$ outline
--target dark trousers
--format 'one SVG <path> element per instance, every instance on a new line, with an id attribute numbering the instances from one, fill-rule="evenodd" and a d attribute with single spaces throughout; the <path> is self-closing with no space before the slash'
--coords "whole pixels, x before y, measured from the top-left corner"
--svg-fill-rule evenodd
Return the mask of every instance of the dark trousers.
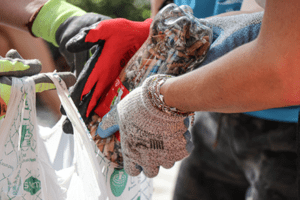
<path id="1" fill-rule="evenodd" d="M 195 123 L 191 130 L 195 147 L 190 156 L 183 161 L 179 173 L 174 195 L 174 200 L 231 200 L 235 199 L 258 200 L 296 200 L 298 195 L 297 180 L 297 154 L 296 135 L 297 123 L 284 123 L 264 120 L 242 114 L 220 114 L 214 113 L 200 112 L 195 115 Z M 218 140 L 217 146 L 213 146 Z"/>

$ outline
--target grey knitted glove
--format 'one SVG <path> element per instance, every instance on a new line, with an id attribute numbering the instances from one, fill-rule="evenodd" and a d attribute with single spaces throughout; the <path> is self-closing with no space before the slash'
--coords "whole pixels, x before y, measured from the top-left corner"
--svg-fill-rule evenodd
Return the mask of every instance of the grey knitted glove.
<path id="1" fill-rule="evenodd" d="M 188 130 L 189 121 L 188 117 L 165 112 L 160 110 L 152 104 L 152 100 L 149 94 L 149 88 L 154 84 L 155 80 L 158 76 L 166 76 L 164 75 L 156 75 L 146 79 L 141 87 L 135 89 L 122 100 L 120 102 L 117 106 L 119 120 L 118 118 L 121 136 L 121 143 L 124 162 L 124 167 L 127 173 L 132 176 L 137 176 L 143 169 L 143 171 L 147 177 L 153 177 L 157 175 L 159 171 L 159 167 L 170 168 L 174 165 L 174 162 L 178 161 L 189 155 L 188 149 L 192 148 L 191 136 Z"/>

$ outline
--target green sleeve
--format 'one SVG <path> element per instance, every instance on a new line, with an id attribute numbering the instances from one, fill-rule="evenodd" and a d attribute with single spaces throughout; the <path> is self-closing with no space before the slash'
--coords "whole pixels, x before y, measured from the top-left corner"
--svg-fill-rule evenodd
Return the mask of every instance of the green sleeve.
<path id="1" fill-rule="evenodd" d="M 75 16 L 81 16 L 87 13 L 83 10 L 71 4 L 61 0 L 49 0 L 42 8 L 35 19 L 32 27 L 32 31 L 35 36 L 40 37 L 58 47 L 58 45 L 55 39 L 55 35 L 57 30 L 62 23 L 67 19 L 70 17 Z"/>

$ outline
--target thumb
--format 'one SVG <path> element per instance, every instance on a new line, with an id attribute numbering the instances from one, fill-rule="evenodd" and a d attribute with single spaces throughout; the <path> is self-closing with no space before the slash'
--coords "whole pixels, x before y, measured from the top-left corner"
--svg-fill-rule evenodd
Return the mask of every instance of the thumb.
<path id="1" fill-rule="evenodd" d="M 118 131 L 119 131 L 118 119 L 118 115 L 116 107 L 116 105 L 112 110 L 103 117 L 102 120 L 99 125 L 97 129 L 97 134 L 102 138 L 106 138 L 112 135 Z"/>
<path id="2" fill-rule="evenodd" d="M 70 39 L 66 44 L 66 48 L 69 52 L 73 53 L 77 53 L 83 51 L 91 49 L 94 45 L 98 44 L 98 42 L 86 42 L 86 38 L 90 31 L 91 30 L 97 27 L 97 25 L 101 22 L 98 22 L 88 27 L 81 29 L 79 33 Z M 104 43 L 104 41 L 101 42 L 103 42 L 102 46 Z"/>
<path id="3" fill-rule="evenodd" d="M 136 163 L 130 160 L 127 156 L 123 154 L 124 168 L 124 169 L 128 175 L 133 176 L 138 176 L 141 172 L 143 170 L 141 166 L 140 166 Z"/>

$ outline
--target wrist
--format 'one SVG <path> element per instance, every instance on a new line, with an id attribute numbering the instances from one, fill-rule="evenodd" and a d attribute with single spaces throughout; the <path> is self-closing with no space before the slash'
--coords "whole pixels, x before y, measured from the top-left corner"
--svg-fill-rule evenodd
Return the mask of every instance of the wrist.
<path id="1" fill-rule="evenodd" d="M 164 96 L 164 100 L 165 104 L 171 107 L 175 107 L 174 102 L 173 104 L 172 98 L 169 98 L 169 90 L 171 86 L 174 79 L 167 79 L 163 85 L 161 86 L 160 90 L 160 94 Z"/>
<path id="2" fill-rule="evenodd" d="M 173 76 L 168 75 L 164 75 L 160 74 L 162 75 L 157 75 L 151 78 L 152 79 L 149 83 L 148 90 L 149 97 L 151 102 L 153 106 L 162 111 L 171 115 L 187 117 L 195 114 L 193 113 L 195 112 L 186 112 L 177 108 L 176 106 L 172 106 L 173 104 L 169 102 L 167 104 L 165 97 L 167 93 L 166 91 L 170 84 L 174 79 L 170 78 Z M 169 80 L 169 84 L 168 82 L 167 85 L 165 85 L 168 80 Z M 163 91 L 161 91 L 163 85 L 164 87 Z"/>
<path id="3" fill-rule="evenodd" d="M 41 37 L 45 40 L 49 42 L 58 47 L 58 45 L 55 38 L 56 32 L 59 27 L 64 21 L 70 17 L 75 16 L 81 16 L 87 13 L 83 10 L 75 6 L 64 1 L 58 0 L 50 0 L 41 7 L 40 11 L 37 12 L 36 17 L 33 22 L 31 30 L 33 34 L 37 37 Z"/>

